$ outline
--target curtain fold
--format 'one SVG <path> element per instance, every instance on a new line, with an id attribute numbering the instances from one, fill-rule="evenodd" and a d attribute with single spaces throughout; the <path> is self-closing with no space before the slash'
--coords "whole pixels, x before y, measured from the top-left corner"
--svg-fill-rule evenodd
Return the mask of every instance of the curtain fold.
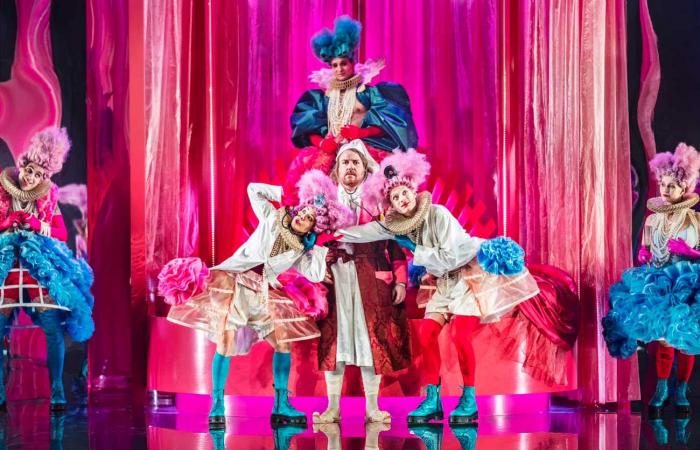
<path id="1" fill-rule="evenodd" d="M 627 99 L 625 1 L 621 0 L 598 0 L 587 2 L 567 0 L 506 2 L 513 25 L 505 33 L 512 40 L 507 46 L 505 61 L 515 61 L 506 74 L 512 87 L 507 92 L 506 127 L 509 159 L 518 163 L 509 165 L 508 177 L 515 185 L 508 193 L 509 215 L 517 221 L 513 234 L 524 246 L 531 262 L 550 264 L 563 269 L 575 277 L 581 296 L 582 320 L 578 346 L 579 399 L 588 404 L 635 400 L 640 397 L 636 357 L 626 361 L 617 361 L 608 356 L 602 337 L 600 321 L 607 311 L 607 290 L 631 264 L 631 190 Z"/>

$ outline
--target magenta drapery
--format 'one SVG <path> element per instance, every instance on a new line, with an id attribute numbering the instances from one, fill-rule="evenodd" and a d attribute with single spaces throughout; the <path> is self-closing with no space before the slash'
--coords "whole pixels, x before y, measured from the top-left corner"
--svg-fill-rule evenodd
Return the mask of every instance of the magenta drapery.
<path id="1" fill-rule="evenodd" d="M 98 302 L 111 299 L 109 317 L 95 309 L 101 329 L 91 350 L 93 375 L 128 372 L 124 340 L 113 339 L 126 329 L 119 324 L 141 324 L 142 303 L 153 290 L 153 276 L 160 263 L 172 257 L 194 253 L 217 262 L 231 254 L 255 225 L 244 193 L 249 180 L 280 182 L 294 153 L 289 138 L 288 114 L 302 91 L 311 87 L 306 76 L 320 66 L 309 50 L 308 37 L 342 13 L 348 13 L 365 22 L 360 59 L 385 57 L 388 67 L 378 79 L 402 82 L 411 96 L 421 144 L 435 167 L 429 184 L 438 200 L 450 207 L 469 229 L 485 237 L 497 234 L 496 222 L 525 245 L 530 261 L 552 264 L 574 275 L 581 292 L 583 323 L 578 346 L 580 397 L 586 404 L 633 400 L 639 396 L 636 361 L 616 362 L 607 357 L 600 333 L 600 318 L 606 313 L 607 289 L 631 263 L 629 214 L 630 203 L 624 7 L 622 0 L 521 2 L 506 0 L 499 9 L 492 1 L 451 2 L 340 1 L 232 2 L 152 1 L 143 9 L 143 60 L 145 150 L 142 161 L 133 154 L 128 169 L 124 92 L 126 88 L 126 6 L 120 11 L 94 0 L 90 17 L 90 98 L 93 158 L 91 162 L 91 218 L 101 224 L 100 235 L 114 236 L 108 246 L 92 234 L 91 259 L 103 258 L 112 271 L 120 259 L 132 257 L 132 287 L 128 287 L 129 270 L 108 277 L 117 287 L 97 284 Z M 131 255 L 115 250 L 125 238 L 118 217 L 124 211 L 143 210 L 143 233 L 138 227 Z M 148 288 L 141 299 L 134 296 L 133 269 L 144 263 Z M 135 160 L 143 164 L 142 181 L 128 179 Z M 506 156 L 497 186 L 494 180 L 501 144 Z M 504 84 L 506 107 L 499 122 L 499 87 Z M 134 205 L 134 193 L 143 181 L 142 205 Z M 497 212 L 496 201 L 497 187 L 504 201 Z M 505 125 L 506 141 L 500 141 L 499 126 Z"/>
<path id="2" fill-rule="evenodd" d="M 322 67 L 310 51 L 309 38 L 323 26 L 332 26 L 334 18 L 343 13 L 357 17 L 365 24 L 359 60 L 385 58 L 388 66 L 378 79 L 402 82 L 410 94 L 422 147 L 430 156 L 434 169 L 430 185 L 439 201 L 448 204 L 470 230 L 485 237 L 497 234 L 495 184 L 498 137 L 497 54 L 496 5 L 492 1 L 450 2 L 354 1 L 212 2 L 208 5 L 182 0 L 152 1 L 145 8 L 146 112 L 146 233 L 148 270 L 151 289 L 155 272 L 171 257 L 196 254 L 216 262 L 231 254 L 252 229 L 254 220 L 244 194 L 248 181 L 280 182 L 297 150 L 290 143 L 289 114 L 303 90 L 315 87 L 307 79 L 311 71 Z M 430 9 L 431 15 L 417 14 Z"/>
<path id="3" fill-rule="evenodd" d="M 607 290 L 631 264 L 631 194 L 626 72 L 625 2 L 621 0 L 598 0 L 587 2 L 553 0 L 521 2 L 507 0 L 504 39 L 507 94 L 505 116 L 508 177 L 507 212 L 509 232 L 524 245 L 530 261 L 551 264 L 573 274 L 581 293 L 582 325 L 578 343 L 579 399 L 587 405 L 639 399 L 639 385 L 636 358 L 619 362 L 608 356 L 602 337 L 600 321 L 607 311 Z"/>
<path id="4" fill-rule="evenodd" d="M 469 228 L 483 235 L 492 236 L 497 233 L 494 182 L 496 152 L 482 150 L 497 146 L 496 11 L 492 1 L 457 2 L 347 1 L 317 1 L 257 2 L 212 2 L 212 32 L 215 37 L 212 59 L 214 115 L 212 130 L 215 154 L 216 261 L 231 254 L 253 228 L 252 215 L 243 195 L 246 184 L 253 180 L 281 182 L 295 151 L 290 142 L 289 114 L 304 90 L 315 87 L 307 79 L 311 71 L 322 67 L 310 50 L 309 38 L 323 26 L 330 26 L 339 14 L 349 14 L 361 20 L 364 26 L 359 60 L 385 58 L 388 66 L 376 81 L 390 80 L 402 83 L 411 97 L 421 145 L 430 156 L 436 175 L 430 184 L 439 200 L 451 206 Z M 420 14 L 430 8 L 431 14 Z"/>
<path id="5" fill-rule="evenodd" d="M 498 99 L 498 9 L 495 1 L 481 0 L 461 2 L 443 1 L 291 1 L 273 2 L 160 0 L 149 2 L 145 9 L 146 197 L 146 256 L 151 293 L 155 285 L 153 275 L 168 258 L 197 254 L 216 263 L 231 255 L 256 224 L 244 191 L 250 181 L 281 183 L 296 151 L 290 141 L 289 114 L 305 89 L 316 88 L 307 79 L 311 71 L 323 67 L 310 51 L 310 36 L 342 14 L 351 14 L 364 24 L 359 60 L 385 58 L 388 67 L 375 81 L 399 81 L 410 94 L 421 145 L 433 164 L 433 174 L 428 184 L 436 200 L 450 208 L 470 232 L 489 238 L 498 234 L 495 178 L 499 144 Z M 319 375 L 312 366 L 302 368 L 295 388 L 301 394 L 320 394 Z M 386 395 L 417 395 L 418 380 L 387 378 Z M 254 358 L 236 359 L 234 370 L 249 373 L 270 356 L 268 348 Z M 238 392 L 249 393 L 269 388 L 264 379 L 241 381 Z M 457 379 L 456 358 L 448 341 L 445 365 Z M 303 360 L 316 358 L 309 348 L 297 346 Z M 484 382 L 485 392 L 497 392 L 498 386 Z"/>
<path id="6" fill-rule="evenodd" d="M 88 220 L 89 227 L 88 240 L 89 261 L 95 272 L 95 282 L 92 290 L 95 297 L 94 315 L 96 331 L 88 346 L 90 383 L 93 388 L 124 388 L 130 385 L 135 365 L 132 359 L 132 324 L 139 316 L 131 307 L 130 272 L 131 268 L 130 211 L 130 173 L 127 126 L 128 65 L 127 26 L 128 15 L 126 3 L 106 0 L 89 0 L 87 4 L 87 78 Z M 140 301 L 145 306 L 145 298 Z"/>
<path id="7" fill-rule="evenodd" d="M 386 59 L 387 66 L 381 79 L 401 82 L 410 95 L 421 148 L 426 152 L 432 165 L 432 173 L 427 187 L 434 191 L 434 200 L 447 205 L 469 231 L 484 237 L 494 237 L 498 232 L 497 226 L 496 173 L 499 137 L 498 132 L 498 17 L 497 2 L 489 0 L 447 1 L 405 1 L 401 0 L 371 1 L 364 3 L 358 17 L 363 22 L 366 36 L 362 45 L 363 58 Z"/>
<path id="8" fill-rule="evenodd" d="M 209 147 L 205 131 L 206 117 L 205 50 L 204 2 L 169 1 L 149 2 L 145 6 L 144 17 L 145 151 L 145 209 L 148 213 L 145 218 L 147 272 L 151 293 L 155 286 L 155 277 L 162 266 L 173 257 L 197 255 L 210 261 L 210 245 L 206 245 L 206 239 L 200 240 L 200 222 L 204 227 L 203 233 L 207 232 L 209 184 L 207 165 Z"/>
<path id="9" fill-rule="evenodd" d="M 657 37 L 653 27 L 648 5 L 648 0 L 639 0 L 640 21 L 642 40 L 642 64 L 640 78 L 640 88 L 638 101 L 637 120 L 647 160 L 651 160 L 656 155 L 656 146 L 652 126 L 653 114 L 659 90 L 661 74 L 659 56 L 657 44 Z"/>

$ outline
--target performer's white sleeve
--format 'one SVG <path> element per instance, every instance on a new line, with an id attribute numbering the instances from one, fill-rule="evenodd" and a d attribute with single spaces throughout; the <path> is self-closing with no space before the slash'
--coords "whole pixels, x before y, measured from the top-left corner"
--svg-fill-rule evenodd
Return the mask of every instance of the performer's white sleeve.
<path id="1" fill-rule="evenodd" d="M 446 208 L 440 207 L 435 209 L 435 223 L 430 225 L 436 227 L 435 232 L 438 238 L 439 247 L 428 247 L 418 244 L 414 253 L 414 264 L 424 266 L 429 273 L 439 276 L 463 266 L 476 256 L 483 240 L 469 236 L 459 223 Z"/>
<path id="2" fill-rule="evenodd" d="M 326 257 L 328 252 L 328 248 L 323 246 L 314 246 L 312 250 L 301 255 L 301 257 L 295 262 L 294 267 L 307 279 L 312 282 L 320 282 L 324 279 L 326 272 Z"/>
<path id="3" fill-rule="evenodd" d="M 394 235 L 383 227 L 378 222 L 374 221 L 366 224 L 346 228 L 338 230 L 337 233 L 344 236 L 338 241 L 349 243 L 366 243 L 393 239 Z"/>
<path id="4" fill-rule="evenodd" d="M 249 200 L 255 214 L 260 221 L 267 219 L 272 215 L 276 214 L 276 210 L 270 201 L 281 201 L 282 193 L 282 188 L 279 186 L 270 185 L 261 183 L 250 183 L 247 188 Z"/>

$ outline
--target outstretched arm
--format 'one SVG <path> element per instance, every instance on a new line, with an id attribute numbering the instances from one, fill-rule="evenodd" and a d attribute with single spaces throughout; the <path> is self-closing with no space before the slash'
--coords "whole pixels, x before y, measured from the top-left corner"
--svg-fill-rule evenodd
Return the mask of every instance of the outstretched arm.
<path id="1" fill-rule="evenodd" d="M 458 268 L 468 262 L 476 256 L 483 240 L 468 235 L 459 223 L 446 208 L 440 207 L 435 210 L 436 218 L 435 223 L 438 246 L 430 247 L 418 244 L 414 253 L 414 264 L 424 266 L 429 273 L 439 276 L 447 272 Z"/>
<path id="2" fill-rule="evenodd" d="M 346 228 L 338 230 L 337 233 L 343 236 L 338 241 L 349 243 L 366 243 L 393 239 L 394 235 L 382 226 L 379 222 L 374 221 L 366 224 Z"/>

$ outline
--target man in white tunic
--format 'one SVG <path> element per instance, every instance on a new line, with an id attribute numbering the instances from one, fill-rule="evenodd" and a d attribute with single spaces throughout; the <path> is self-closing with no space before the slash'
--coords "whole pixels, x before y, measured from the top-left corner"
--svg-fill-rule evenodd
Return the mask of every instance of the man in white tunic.
<path id="1" fill-rule="evenodd" d="M 369 244 L 340 244 L 332 247 L 329 253 L 330 270 L 325 281 L 333 285 L 331 291 L 335 301 L 329 301 L 329 316 L 320 324 L 321 336 L 319 343 L 319 366 L 325 373 L 329 405 L 324 413 L 314 413 L 314 423 L 328 423 L 340 421 L 339 403 L 346 364 L 360 367 L 366 399 L 366 421 L 389 423 L 391 418 L 388 412 L 379 410 L 377 400 L 381 375 L 390 373 L 409 367 L 411 360 L 408 327 L 404 306 L 407 273 L 405 256 L 396 243 L 390 240 Z M 357 224 L 370 222 L 378 211 L 372 211 L 363 207 L 360 196 L 363 182 L 368 174 L 379 166 L 368 152 L 362 140 L 356 140 L 342 146 L 338 153 L 332 175 L 338 182 L 338 201 L 355 211 Z"/>

